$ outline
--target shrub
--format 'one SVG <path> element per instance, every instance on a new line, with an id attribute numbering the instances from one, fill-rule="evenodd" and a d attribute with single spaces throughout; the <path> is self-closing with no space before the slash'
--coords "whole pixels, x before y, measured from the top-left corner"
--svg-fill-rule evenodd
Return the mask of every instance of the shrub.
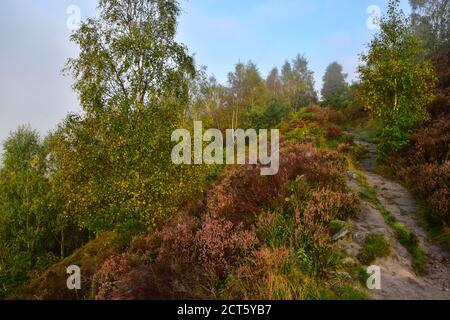
<path id="1" fill-rule="evenodd" d="M 187 216 L 183 217 L 179 223 L 175 226 L 169 225 L 159 232 L 162 237 L 158 255 L 156 261 L 164 265 L 191 265 L 196 264 L 202 267 L 206 272 L 220 277 L 227 269 L 246 254 L 256 243 L 256 235 L 251 230 L 244 230 L 242 226 L 235 226 L 233 223 L 222 218 L 215 218 L 208 215 L 201 220 Z"/>
<path id="2" fill-rule="evenodd" d="M 105 261 L 105 262 L 100 269 L 93 278 L 94 286 L 97 284 L 100 284 L 99 288 L 97 292 L 96 299 L 111 299 L 113 293 L 118 286 L 116 283 L 121 280 L 123 275 L 131 271 L 133 267 L 131 262 L 131 258 L 129 253 L 125 253 L 118 256 L 114 256 Z"/>
<path id="3" fill-rule="evenodd" d="M 330 140 L 336 139 L 341 137 L 343 135 L 342 131 L 338 126 L 333 124 L 329 124 L 327 127 L 325 137 Z"/>
<path id="4" fill-rule="evenodd" d="M 391 154 L 392 154 L 401 150 L 410 143 L 410 134 L 404 129 L 397 125 L 388 124 L 384 124 L 381 130 L 379 138 L 379 143 L 377 147 L 377 154 L 378 158 L 382 160 L 387 158 Z"/>
<path id="5" fill-rule="evenodd" d="M 446 226 L 450 225 L 450 193 L 448 188 L 441 188 L 433 193 L 433 194 L 426 199 L 428 203 L 432 209 L 432 213 L 434 217 L 441 221 L 445 222 Z"/>
<path id="6" fill-rule="evenodd" d="M 430 112 L 433 116 L 437 116 L 443 113 L 449 114 L 450 104 L 450 46 L 444 46 L 432 54 L 432 58 L 438 78 L 437 91 L 437 97 L 433 103 L 428 108 Z"/>
<path id="7" fill-rule="evenodd" d="M 326 116 L 326 118 L 328 122 L 333 124 L 338 125 L 342 124 L 344 117 L 341 111 L 340 110 L 338 111 L 334 109 L 328 108 L 324 108 L 324 112 Z"/>
<path id="8" fill-rule="evenodd" d="M 196 235 L 196 248 L 198 251 L 198 257 L 199 261 L 204 267 L 208 271 L 221 276 L 232 265 L 245 256 L 255 244 L 256 237 L 253 231 L 242 230 L 242 226 L 235 228 L 231 222 L 223 219 L 215 219 L 208 216 L 204 220 L 201 228 Z"/>
<path id="9" fill-rule="evenodd" d="M 305 210 L 305 216 L 307 211 L 313 218 L 315 216 L 326 217 L 331 220 L 345 220 L 355 216 L 359 209 L 359 203 L 358 196 L 354 193 L 351 192 L 345 193 L 338 191 L 332 191 L 328 189 L 320 189 L 312 193 L 311 198 Z"/>
<path id="10" fill-rule="evenodd" d="M 305 176 L 308 182 L 318 187 L 326 187 L 333 190 L 345 190 L 346 182 L 344 174 L 347 163 L 345 158 L 338 154 L 330 151 L 331 152 L 323 152 L 313 155 L 315 156 L 308 160 L 312 160 L 308 163 L 309 169 L 305 172 Z"/>
<path id="11" fill-rule="evenodd" d="M 417 132 L 413 134 L 411 148 L 408 153 L 408 159 L 412 164 L 435 163 L 441 164 L 447 160 L 449 160 L 450 130 L 450 115 L 442 115 L 434 120 L 430 125 L 417 131 Z"/>
<path id="12" fill-rule="evenodd" d="M 194 250 L 196 242 L 196 232 L 201 224 L 197 218 L 187 216 L 183 216 L 174 226 L 169 224 L 157 233 L 161 238 L 161 244 L 158 251 L 157 261 L 161 263 L 174 264 L 178 264 L 183 265 L 192 263 L 195 259 L 195 252 Z"/>
<path id="13" fill-rule="evenodd" d="M 332 264 L 333 250 L 330 235 L 330 221 L 337 219 L 345 219 L 354 215 L 359 207 L 357 196 L 351 193 L 335 192 L 325 189 L 321 189 L 311 192 L 305 187 L 303 177 L 292 183 L 298 187 L 290 186 L 291 195 L 286 200 L 288 204 L 285 210 L 277 210 L 272 213 L 261 215 L 257 228 L 260 241 L 274 247 L 281 247 L 286 246 L 294 248 L 299 258 L 303 263 L 304 270 L 317 275 L 321 273 Z"/>
<path id="14" fill-rule="evenodd" d="M 449 193 L 450 177 L 450 153 L 449 149 L 450 143 L 450 116 L 447 114 L 441 114 L 427 126 L 416 131 L 412 136 L 412 142 L 403 150 L 389 157 L 388 162 L 394 168 L 390 171 L 396 176 L 403 180 L 419 198 L 425 201 L 430 215 L 433 219 L 441 224 L 450 225 L 450 209 L 448 197 Z"/>
<path id="15" fill-rule="evenodd" d="M 308 183 L 338 189 L 345 186 L 345 178 L 344 174 L 347 160 L 336 153 L 315 149 L 310 145 L 282 143 L 280 147 L 280 166 L 279 173 L 274 176 L 261 176 L 259 166 L 237 166 L 226 170 L 219 180 L 208 193 L 207 206 L 212 216 L 225 218 L 237 225 L 243 223 L 247 226 L 255 223 L 257 214 L 267 209 L 275 208 L 282 204 L 287 195 L 285 187 L 286 182 L 295 180 L 297 176 L 304 175 Z"/>
<path id="16" fill-rule="evenodd" d="M 343 117 L 341 112 L 334 109 L 319 106 L 315 105 L 311 105 L 306 108 L 303 112 L 300 112 L 300 117 L 306 120 L 310 121 L 315 122 L 320 125 L 327 123 L 332 123 L 338 125 L 342 123 Z"/>
<path id="17" fill-rule="evenodd" d="M 145 238 L 136 238 L 126 253 L 109 259 L 97 274 L 94 290 L 100 299 L 174 299 L 250 298 L 273 299 L 306 298 L 319 295 L 312 279 L 333 265 L 334 254 L 329 233 L 329 220 L 334 219 L 344 219 L 354 214 L 357 207 L 356 197 L 345 189 L 345 161 L 335 153 L 316 149 L 309 145 L 282 143 L 280 147 L 281 160 L 279 175 L 262 177 L 258 166 L 236 166 L 227 168 L 210 190 L 204 203 L 184 212 Z"/>
<path id="18" fill-rule="evenodd" d="M 410 168 L 407 179 L 413 190 L 417 194 L 426 201 L 430 209 L 430 212 L 433 217 L 449 225 L 450 221 L 449 191 L 450 179 L 450 161 L 446 161 L 441 165 L 434 163 L 425 164 Z"/>
<path id="19" fill-rule="evenodd" d="M 284 247 L 270 249 L 268 248 L 262 248 L 256 252 L 250 262 L 242 265 L 235 270 L 227 279 L 223 295 L 224 299 L 243 299 L 270 300 L 274 299 L 281 300 L 302 300 L 314 298 L 318 295 L 318 290 L 316 282 L 302 271 L 297 259 L 291 249 Z"/>
<path id="20" fill-rule="evenodd" d="M 149 236 L 146 241 L 142 239 L 137 239 L 126 253 L 108 259 L 94 277 L 94 290 L 98 299 L 142 299 L 171 298 L 210 298 L 205 288 L 211 287 L 210 279 L 220 279 L 228 269 L 232 267 L 246 255 L 256 243 L 256 235 L 251 231 L 242 229 L 223 219 L 218 219 L 207 216 L 201 221 L 188 215 L 183 215 L 173 224 L 169 224 L 157 232 Z"/>

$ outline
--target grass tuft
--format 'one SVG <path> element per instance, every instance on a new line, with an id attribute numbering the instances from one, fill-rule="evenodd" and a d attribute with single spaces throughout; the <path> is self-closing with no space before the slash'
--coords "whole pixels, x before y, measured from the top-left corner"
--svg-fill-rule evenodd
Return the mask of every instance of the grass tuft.
<path id="1" fill-rule="evenodd" d="M 373 262 L 378 258 L 387 257 L 391 255 L 392 251 L 390 243 L 386 241 L 383 234 L 369 234 L 364 241 L 364 245 L 357 257 L 360 262 L 366 265 L 370 265 Z"/>

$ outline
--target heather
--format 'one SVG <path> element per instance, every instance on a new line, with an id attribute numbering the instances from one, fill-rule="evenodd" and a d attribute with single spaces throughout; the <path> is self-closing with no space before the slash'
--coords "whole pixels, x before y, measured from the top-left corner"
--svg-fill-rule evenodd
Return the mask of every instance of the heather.
<path id="1" fill-rule="evenodd" d="M 282 160 L 279 175 L 271 177 L 260 177 L 257 167 L 241 166 L 225 170 L 199 207 L 190 212 L 181 212 L 175 220 L 148 236 L 134 240 L 130 248 L 123 254 L 111 257 L 100 268 L 93 279 L 97 299 L 203 299 L 220 298 L 235 299 L 318 299 L 322 291 L 331 291 L 325 283 L 319 283 L 332 271 L 338 267 L 340 257 L 335 252 L 330 230 L 330 221 L 337 219 L 347 220 L 358 212 L 358 200 L 356 195 L 346 189 L 344 178 L 345 165 L 337 154 L 319 150 L 309 145 L 287 143 L 281 147 Z M 315 167 L 318 162 L 329 165 L 318 173 Z"/>
<path id="2" fill-rule="evenodd" d="M 429 126 L 418 130 L 413 134 L 411 144 L 401 152 L 390 157 L 391 164 L 390 168 L 383 166 L 379 168 L 396 177 L 408 186 L 424 204 L 424 211 L 425 217 L 431 219 L 433 224 L 442 226 L 445 230 L 450 224 L 450 192 L 449 194 L 450 178 L 449 145 L 450 145 L 450 117 L 446 114 L 441 114 L 429 123 Z"/>
<path id="3" fill-rule="evenodd" d="M 449 55 L 447 30 L 434 22 L 433 2 L 442 0 L 411 1 L 412 15 L 401 12 L 399 0 L 390 0 L 379 26 L 359 59 L 358 80 L 349 83 L 343 66 L 333 60 L 325 70 L 320 97 L 316 89 L 314 72 L 306 55 L 295 55 L 265 75 L 253 61 L 235 63 L 223 84 L 205 67 L 199 66 L 189 47 L 178 41 L 178 23 L 183 10 L 177 0 L 99 0 L 98 15 L 82 22 L 69 38 L 78 49 L 76 57 L 68 59 L 63 73 L 71 78 L 81 111 L 68 114 L 53 130 L 44 135 L 29 126 L 21 126 L 5 139 L 0 165 L 0 298 L 14 299 L 139 300 L 151 299 L 302 300 L 390 298 L 386 293 L 417 293 L 417 284 L 444 286 L 435 297 L 447 292 L 445 254 L 438 244 L 450 244 L 450 170 Z M 251 148 L 246 146 L 246 164 L 199 164 L 195 146 L 212 144 L 205 135 L 197 142 L 193 133 L 197 122 L 202 121 L 203 129 L 225 138 L 230 129 L 279 130 L 279 170 L 273 175 L 260 174 L 267 165 L 250 163 Z M 194 138 L 186 165 L 172 162 L 176 142 L 173 133 L 181 128 Z M 368 268 L 374 263 L 392 275 L 382 280 L 392 281 L 381 291 L 370 291 L 367 286 Z M 75 265 L 82 269 L 82 289 L 67 289 L 67 267 Z M 216 137 L 217 150 L 230 151 L 238 144 L 232 136 L 222 142 Z M 401 275 L 408 273 L 411 281 L 405 285 Z"/>

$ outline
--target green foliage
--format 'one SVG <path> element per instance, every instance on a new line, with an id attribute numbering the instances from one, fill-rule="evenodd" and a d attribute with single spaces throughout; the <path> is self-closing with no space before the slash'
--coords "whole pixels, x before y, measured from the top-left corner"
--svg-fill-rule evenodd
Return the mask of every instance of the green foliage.
<path id="1" fill-rule="evenodd" d="M 21 129 L 6 142 L 3 166 L 1 170 L 0 239 L 0 275 L 5 281 L 0 295 L 9 292 L 9 283 L 17 285 L 31 272 L 39 271 L 59 258 L 65 256 L 94 236 L 109 230 L 118 230 L 126 238 L 156 226 L 187 201 L 202 191 L 206 182 L 207 168 L 176 166 L 171 162 L 171 132 L 185 125 L 184 118 L 190 102 L 189 83 L 195 72 L 192 58 L 184 46 L 175 41 L 177 18 L 180 12 L 177 0 L 126 1 L 122 0 L 101 0 L 99 4 L 100 16 L 95 19 L 87 19 L 70 39 L 80 48 L 79 57 L 69 60 L 66 70 L 75 79 L 74 90 L 78 93 L 83 110 L 83 114 L 71 114 L 42 144 L 34 131 Z"/>
<path id="2" fill-rule="evenodd" d="M 269 73 L 269 74 L 266 79 L 266 86 L 269 92 L 272 96 L 273 98 L 280 99 L 281 95 L 281 91 L 282 89 L 283 83 L 280 76 L 278 68 L 273 68 Z"/>
<path id="3" fill-rule="evenodd" d="M 411 6 L 413 10 L 411 17 L 415 34 L 417 34 L 428 49 L 432 52 L 449 45 L 450 37 L 450 3 L 446 0 L 409 0 Z"/>
<path id="4" fill-rule="evenodd" d="M 121 235 L 114 232 L 107 232 L 96 238 L 90 241 L 76 250 L 71 254 L 50 266 L 45 272 L 34 274 L 24 285 L 7 297 L 12 299 L 27 300 L 67 300 L 94 299 L 93 293 L 91 289 L 91 281 L 93 274 L 111 255 L 120 253 L 126 248 L 122 242 Z M 82 285 L 81 290 L 67 290 L 66 284 L 67 278 L 67 267 L 71 265 L 76 265 L 81 267 L 82 271 Z"/>
<path id="5" fill-rule="evenodd" d="M 70 38 L 80 49 L 78 57 L 74 59 L 69 59 L 66 71 L 72 75 L 75 80 L 74 89 L 79 95 L 81 105 L 86 112 L 95 113 L 110 109 L 140 110 L 152 100 L 167 97 L 179 99 L 186 101 L 188 94 L 188 78 L 194 76 L 195 72 L 192 57 L 188 55 L 186 47 L 175 40 L 177 21 L 180 10 L 177 0 L 156 0 L 136 1 L 114 0 L 100 0 L 99 4 L 100 16 L 95 19 L 87 19 Z"/>
<path id="6" fill-rule="evenodd" d="M 331 271 L 341 266 L 330 236 L 345 226 L 345 220 L 354 216 L 359 208 L 358 200 L 345 186 L 345 160 L 334 152 L 322 152 L 305 143 L 328 148 L 347 148 L 350 144 L 339 127 L 342 123 L 342 111 L 311 105 L 317 102 L 313 74 L 305 57 L 299 55 L 279 69 L 273 69 L 265 81 L 254 63 L 238 63 L 228 77 L 228 86 L 222 86 L 203 69 L 195 70 L 194 63 L 186 48 L 175 39 L 180 6 L 176 0 L 99 0 L 99 18 L 87 19 L 70 39 L 80 48 L 78 58 L 68 60 L 66 71 L 75 79 L 74 90 L 78 93 L 83 113 L 70 115 L 43 143 L 31 129 L 21 128 L 7 140 L 0 175 L 0 297 L 10 294 L 33 274 L 22 294 L 27 297 L 47 298 L 93 298 L 90 280 L 97 279 L 101 289 L 100 297 L 170 297 L 174 296 L 285 299 L 365 299 L 366 295 Z M 349 87 L 339 63 L 332 63 L 325 74 L 322 95 L 325 103 L 333 107 L 351 106 L 357 115 L 363 102 L 380 121 L 382 129 L 367 133 L 370 139 L 377 135 L 381 141 L 380 154 L 384 156 L 408 144 L 410 130 L 428 118 L 424 107 L 431 100 L 434 77 L 430 62 L 424 59 L 424 51 L 397 10 L 397 1 L 392 1 L 387 19 L 382 21 L 380 34 L 373 40 L 360 68 L 362 84 Z M 176 166 L 171 161 L 171 132 L 181 127 L 189 127 L 193 120 L 203 120 L 205 128 L 281 128 L 285 138 L 302 144 L 285 146 L 280 175 L 262 179 L 257 168 L 233 168 L 222 176 L 223 166 Z M 413 256 L 415 270 L 422 271 L 425 257 L 416 236 L 380 205 L 375 191 L 364 188 L 363 195 L 374 203 L 395 231 L 397 237 Z M 66 278 L 65 267 L 69 264 L 81 265 L 87 272 L 80 297 L 61 286 Z M 370 235 L 359 258 L 365 263 L 387 254 L 391 247 L 378 235 Z M 207 200 L 193 205 L 180 214 L 180 209 L 202 197 L 209 183 L 220 181 L 206 196 Z M 150 235 L 132 242 L 135 236 L 151 230 Z M 39 277 L 33 277 L 51 264 L 55 264 Z"/>
<path id="7" fill-rule="evenodd" d="M 282 210 L 275 210 L 275 212 L 269 214 L 261 220 L 265 223 L 261 223 L 258 231 L 260 237 L 264 239 L 266 244 L 271 247 L 277 248 L 285 246 L 293 246 L 294 229 L 295 225 L 295 217 L 287 213 Z"/>
<path id="8" fill-rule="evenodd" d="M 409 144 L 410 140 L 410 134 L 404 131 L 401 126 L 395 125 L 385 124 L 382 128 L 379 136 L 380 142 L 377 150 L 379 158 L 384 159 L 390 154 L 396 151 L 400 150 Z"/>
<path id="9" fill-rule="evenodd" d="M 268 129 L 277 127 L 283 118 L 287 116 L 288 112 L 287 108 L 283 107 L 276 99 L 272 99 L 265 108 L 261 111 L 248 111 L 245 116 L 245 120 L 242 126 L 245 129 L 249 128 L 260 129 Z"/>
<path id="10" fill-rule="evenodd" d="M 347 75 L 342 72 L 343 70 L 342 66 L 336 62 L 332 62 L 327 68 L 325 74 L 323 78 L 322 99 L 325 105 L 338 108 L 347 106 L 348 102 L 348 93 L 349 89 L 345 79 L 346 79 Z"/>
<path id="11" fill-rule="evenodd" d="M 356 131 L 359 137 L 361 137 L 364 141 L 372 143 L 377 143 L 382 130 L 382 124 L 380 120 L 376 119 L 370 119 L 372 120 L 366 122 L 361 128 L 356 129 Z"/>
<path id="12" fill-rule="evenodd" d="M 410 145 L 400 153 L 392 155 L 389 159 L 389 167 L 385 166 L 383 168 L 387 173 L 402 180 L 419 199 L 423 200 L 428 210 L 426 210 L 430 220 L 435 222 L 432 224 L 444 226 L 450 224 L 450 164 L 449 160 L 450 132 L 450 115 L 442 114 L 424 127 L 418 130 L 413 134 Z"/>
<path id="13" fill-rule="evenodd" d="M 192 59 L 184 46 L 175 41 L 177 18 L 180 13 L 178 3 L 172 0 L 126 1 L 101 0 L 99 5 L 100 15 L 98 19 L 88 19 L 71 38 L 81 48 L 78 58 L 69 60 L 68 68 L 75 80 L 74 89 L 78 92 L 84 115 L 69 115 L 66 120 L 51 137 L 53 180 L 64 204 L 63 213 L 65 219 L 75 221 L 79 227 L 95 234 L 118 227 L 138 230 L 155 227 L 159 221 L 175 211 L 186 200 L 201 189 L 205 177 L 199 167 L 185 167 L 172 164 L 170 155 L 171 149 L 171 133 L 182 126 L 190 100 L 188 84 L 195 72 Z"/>
<path id="14" fill-rule="evenodd" d="M 290 62 L 286 62 L 283 66 L 281 74 L 283 102 L 290 107 L 292 111 L 297 111 L 301 108 L 317 102 L 317 94 L 314 88 L 314 83 L 313 72 L 308 69 L 308 60 L 303 56 L 299 55 Z"/>
<path id="15" fill-rule="evenodd" d="M 360 97 L 367 109 L 371 111 L 375 117 L 379 118 L 383 124 L 379 151 L 381 157 L 400 149 L 409 141 L 410 130 L 420 124 L 428 118 L 426 107 L 433 97 L 432 93 L 436 79 L 431 62 L 424 57 L 424 50 L 419 41 L 411 32 L 409 24 L 403 13 L 398 8 L 399 0 L 390 0 L 387 16 L 382 18 L 380 25 L 381 31 L 374 38 L 369 45 L 369 53 L 361 55 L 362 65 L 358 68 L 361 80 Z"/>
<path id="16" fill-rule="evenodd" d="M 189 82 L 190 100 L 185 112 L 186 118 L 203 121 L 205 127 L 217 128 L 223 131 L 230 128 L 243 128 L 268 129 L 277 127 L 282 118 L 286 116 L 290 111 L 297 110 L 317 101 L 317 95 L 314 88 L 313 74 L 308 68 L 308 62 L 303 56 L 297 56 L 297 58 L 285 64 L 281 75 L 276 67 L 270 72 L 266 80 L 263 79 L 256 65 L 250 61 L 246 63 L 237 63 L 233 71 L 228 74 L 228 82 L 226 86 L 218 84 L 216 78 L 207 76 L 205 67 L 199 70 L 194 78 Z"/>
<path id="17" fill-rule="evenodd" d="M 391 248 L 390 243 L 386 242 L 383 234 L 371 234 L 366 237 L 364 242 L 363 247 L 358 255 L 358 260 L 365 265 L 369 265 L 375 261 L 377 257 L 378 258 L 388 257 L 391 253 Z"/>
<path id="18" fill-rule="evenodd" d="M 242 108 L 242 111 L 249 110 L 257 110 L 261 108 L 265 105 L 267 94 L 267 89 L 257 67 L 253 62 L 249 61 L 247 64 L 239 63 L 235 66 L 235 71 L 228 74 L 228 80 L 230 87 L 230 93 L 234 99 L 234 103 Z"/>
<path id="19" fill-rule="evenodd" d="M 224 117 L 220 121 L 225 122 L 226 128 L 241 128 L 244 123 L 248 122 L 248 117 L 251 120 L 264 112 L 268 95 L 268 91 L 256 65 L 250 61 L 246 64 L 240 63 L 236 64 L 234 71 L 228 74 L 228 79 L 227 98 L 225 102 L 225 110 Z"/>
<path id="20" fill-rule="evenodd" d="M 0 171 L 0 277 L 2 285 L 0 289 L 0 297 L 6 294 L 28 277 L 28 271 L 33 268 L 44 269 L 55 260 L 59 253 L 58 239 L 60 228 L 58 224 L 58 208 L 52 205 L 50 186 L 47 173 L 46 150 L 37 133 L 28 127 L 21 127 L 5 141 L 2 165 Z"/>
<path id="21" fill-rule="evenodd" d="M 218 83 L 214 76 L 207 76 L 207 67 L 202 67 L 197 70 L 195 77 L 189 81 L 189 94 L 190 96 L 189 103 L 186 109 L 185 114 L 186 121 L 203 121 L 204 127 L 221 129 L 225 130 L 227 128 L 226 123 L 223 123 L 223 117 L 227 116 L 227 115 L 222 108 L 222 104 L 227 97 L 227 93 L 224 87 Z"/>
<path id="22" fill-rule="evenodd" d="M 254 257 L 249 262 L 238 269 L 226 279 L 225 287 L 222 294 L 222 298 L 227 299 L 251 299 L 302 300 L 319 299 L 321 292 L 327 289 L 325 283 L 319 284 L 304 272 L 301 261 L 297 258 L 292 249 L 282 247 L 280 248 L 263 248 L 256 252 Z"/>
<path id="23" fill-rule="evenodd" d="M 282 120 L 279 127 L 285 139 L 295 142 L 312 143 L 316 146 L 328 149 L 339 150 L 342 146 L 349 147 L 351 142 L 346 134 L 345 135 L 340 127 L 344 118 L 342 111 L 327 107 L 320 107 L 316 105 L 311 105 L 296 112 L 292 112 Z"/>
<path id="24" fill-rule="evenodd" d="M 302 264 L 303 271 L 320 278 L 323 272 L 337 263 L 335 254 L 332 248 L 331 235 L 337 221 L 332 219 L 346 219 L 354 215 L 358 201 L 353 195 L 344 191 L 338 192 L 331 192 L 327 190 L 314 190 L 314 184 L 308 184 L 304 176 L 298 176 L 295 180 L 287 183 L 288 196 L 285 200 L 286 204 L 284 210 L 277 210 L 269 215 L 263 216 L 258 227 L 261 238 L 267 246 L 278 248 L 286 247 L 292 249 Z"/>
<path id="25" fill-rule="evenodd" d="M 338 285 L 330 290 L 324 291 L 321 295 L 321 299 L 326 300 L 342 300 L 349 301 L 356 300 L 354 301 L 368 300 L 370 299 L 368 294 L 359 288 L 355 288 L 354 286 L 346 284 L 347 285 Z"/>
<path id="26" fill-rule="evenodd" d="M 193 166 L 176 166 L 171 161 L 171 146 L 167 144 L 173 131 L 183 124 L 174 111 L 178 106 L 169 106 L 167 101 L 165 107 L 149 105 L 143 110 L 124 113 L 119 110 L 115 112 L 111 111 L 101 116 L 88 117 L 71 116 L 51 138 L 53 152 L 52 157 L 52 164 L 56 169 L 52 177 L 64 200 L 64 213 L 67 219 L 74 219 L 79 226 L 96 234 L 124 225 L 129 225 L 138 222 L 145 228 L 151 228 L 168 215 L 176 211 L 181 204 L 202 190 L 207 172 L 203 167 Z"/>

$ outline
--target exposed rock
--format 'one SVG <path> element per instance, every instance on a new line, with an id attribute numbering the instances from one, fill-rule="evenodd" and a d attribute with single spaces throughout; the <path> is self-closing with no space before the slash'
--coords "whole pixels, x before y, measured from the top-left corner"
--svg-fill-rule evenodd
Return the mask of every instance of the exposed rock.
<path id="1" fill-rule="evenodd" d="M 333 241 L 337 241 L 345 237 L 349 232 L 348 228 L 346 227 L 345 227 L 342 229 L 333 236 L 332 239 Z"/>
<path id="2" fill-rule="evenodd" d="M 331 232 L 333 235 L 337 233 L 343 229 L 346 228 L 348 228 L 348 224 L 344 221 L 338 220 L 332 220 L 329 225 Z"/>

